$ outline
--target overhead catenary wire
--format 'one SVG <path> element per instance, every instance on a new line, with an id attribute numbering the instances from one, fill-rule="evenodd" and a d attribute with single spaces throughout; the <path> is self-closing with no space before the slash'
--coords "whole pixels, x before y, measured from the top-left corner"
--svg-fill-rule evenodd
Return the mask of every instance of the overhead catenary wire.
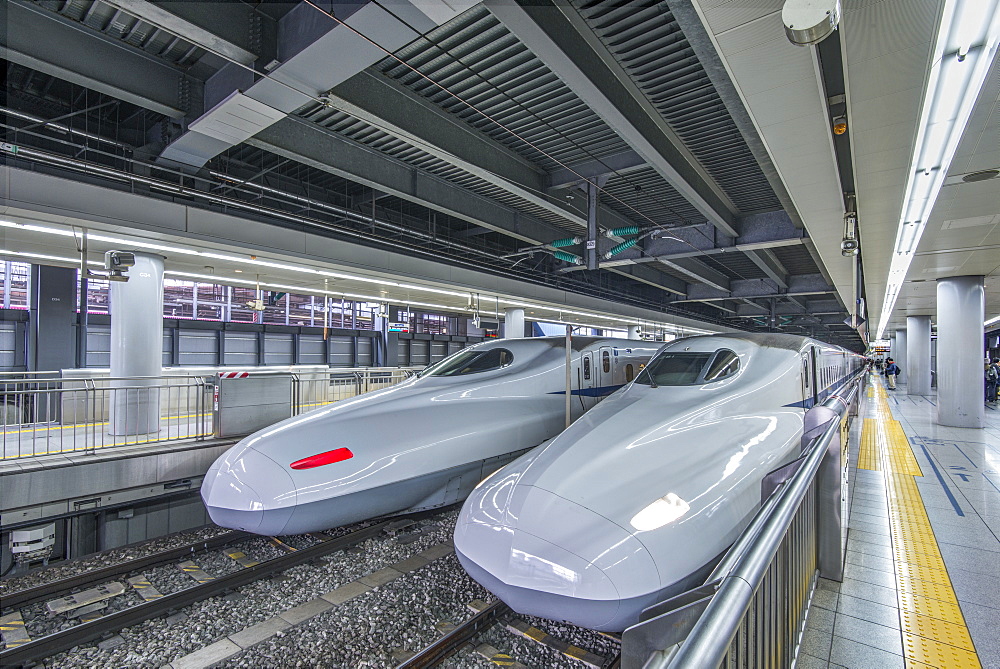
<path id="1" fill-rule="evenodd" d="M 304 0 L 308 4 L 368 42 L 427 81 L 436 86 L 492 122 L 522 142 L 531 147 L 570 172 L 580 177 L 582 183 L 590 184 L 604 194 L 645 220 L 649 221 L 652 225 L 668 232 L 671 228 L 663 225 L 604 189 L 592 180 L 585 177 L 564 162 L 552 156 L 534 143 L 519 135 L 499 121 L 449 90 L 444 86 L 425 75 L 364 34 L 327 12 L 309 0 Z M 241 63 L 231 58 L 213 51 L 213 52 L 238 66 L 248 70 L 259 76 L 267 79 L 284 87 L 303 95 L 303 92 L 283 81 L 276 79 L 266 72 L 258 72 L 253 66 Z M 584 148 L 549 123 L 525 108 L 533 117 L 537 118 L 590 156 L 594 155 Z M 733 273 L 743 278 L 738 271 L 732 270 L 721 263 L 712 259 L 712 261 L 728 273 Z M 481 75 L 470 68 L 459 59 L 452 56 L 454 60 L 483 80 L 486 81 Z M 326 101 L 322 97 L 318 97 L 311 94 L 305 93 L 310 98 L 320 104 L 327 105 Z M 699 250 L 690 242 L 684 239 L 672 237 L 678 241 L 689 246 L 694 250 Z M 444 53 L 450 53 L 439 45 L 434 45 Z M 611 172 L 628 179 L 615 170 L 609 170 Z M 422 38 L 434 44 L 430 39 L 425 36 L 421 35 Z M 600 164 L 606 165 L 603 161 L 595 157 Z M 247 185 L 255 188 L 256 184 L 247 183 Z M 500 90 L 495 86 L 487 81 L 495 90 Z M 548 194 L 535 190 L 548 198 Z M 420 142 L 418 140 L 415 144 L 419 146 Z M 685 221 L 687 219 L 679 215 Z M 164 31 L 170 33 L 169 29 Z M 388 11 L 392 11 L 384 7 Z M 174 34 L 178 37 L 182 36 Z"/>
<path id="2" fill-rule="evenodd" d="M 668 231 L 672 228 L 663 225 L 603 188 L 597 181 L 586 177 L 536 144 L 527 139 L 475 105 L 454 92 L 440 82 L 436 81 L 383 46 L 373 39 L 317 5 L 311 0 L 302 0 L 307 4 L 363 39 L 418 76 L 477 113 L 517 139 L 578 177 L 585 183 L 614 200 L 654 226 L 664 231 Z M 377 0 L 372 0 L 381 8 L 409 27 L 423 39 L 442 51 L 467 70 L 471 72 L 497 91 L 509 98 L 506 94 L 440 45 L 437 44 Z M 518 102 L 514 101 L 526 112 L 558 133 L 562 137 L 606 167 L 610 167 L 583 147 L 559 131 Z M 712 257 L 711 261 L 725 273 L 732 272 L 742 279 L 747 279 L 738 271 L 728 267 Z M 672 236 L 675 240 L 687 245 L 693 250 L 702 250 L 687 240 Z M 610 171 L 631 183 L 626 177 L 616 170 Z M 372 123 L 370 119 L 363 120 L 378 129 L 378 124 Z M 421 143 L 409 137 L 406 141 L 416 144 Z M 548 197 L 546 193 L 535 190 L 541 195 Z M 690 221 L 677 214 L 685 223 Z M 670 210 L 676 213 L 669 205 L 664 205 Z M 499 175 L 493 175 L 502 180 Z M 319 101 L 325 105 L 326 101 Z"/>

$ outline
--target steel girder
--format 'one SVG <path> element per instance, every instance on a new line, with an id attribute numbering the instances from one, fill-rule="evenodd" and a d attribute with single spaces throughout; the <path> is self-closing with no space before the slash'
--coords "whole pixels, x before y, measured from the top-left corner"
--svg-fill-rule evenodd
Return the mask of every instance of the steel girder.
<path id="1" fill-rule="evenodd" d="M 548 0 L 522 5 L 506 0 L 487 0 L 485 4 L 492 14 L 551 70 L 559 73 L 561 80 L 582 99 L 652 167 L 714 225 L 727 235 L 735 237 L 738 233 L 734 225 L 736 214 L 730 201 L 688 151 L 585 23 L 573 7 Z"/>
<path id="2" fill-rule="evenodd" d="M 35 4 L 24 0 L 8 0 L 0 4 L 0 25 L 4 26 L 0 57 L 53 76 L 174 118 L 180 118 L 200 108 L 204 83 L 185 74 L 182 69 L 119 40 L 114 40 Z"/>

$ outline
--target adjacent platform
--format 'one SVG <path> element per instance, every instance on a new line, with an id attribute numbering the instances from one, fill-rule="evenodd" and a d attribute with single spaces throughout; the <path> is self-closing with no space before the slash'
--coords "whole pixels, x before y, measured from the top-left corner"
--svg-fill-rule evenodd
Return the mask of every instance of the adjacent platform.
<path id="1" fill-rule="evenodd" d="M 904 387 L 888 392 L 878 377 L 868 392 L 865 420 L 855 424 L 851 457 L 856 466 L 845 577 L 841 584 L 821 578 L 812 603 L 797 665 L 800 669 L 884 667 L 1000 667 L 1000 593 L 996 586 L 1000 570 L 1000 412 L 988 408 L 986 429 L 945 428 L 936 424 L 936 395 L 909 396 Z"/>

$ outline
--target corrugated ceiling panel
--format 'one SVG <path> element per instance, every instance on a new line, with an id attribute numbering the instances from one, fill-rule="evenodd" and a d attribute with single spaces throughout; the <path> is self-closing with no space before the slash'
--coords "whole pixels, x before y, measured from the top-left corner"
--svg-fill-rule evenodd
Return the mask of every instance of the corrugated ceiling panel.
<path id="1" fill-rule="evenodd" d="M 653 0 L 574 0 L 573 4 L 656 109 L 670 125 L 688 148 L 743 213 L 781 209 L 778 200 L 690 45 L 664 3 Z"/>

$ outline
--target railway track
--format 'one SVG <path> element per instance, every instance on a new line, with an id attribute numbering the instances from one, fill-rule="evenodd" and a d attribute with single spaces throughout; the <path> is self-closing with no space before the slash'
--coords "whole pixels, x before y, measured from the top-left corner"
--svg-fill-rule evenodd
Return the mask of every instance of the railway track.
<path id="1" fill-rule="evenodd" d="M 466 647 L 473 647 L 475 652 L 496 665 L 523 669 L 527 666 L 519 662 L 510 654 L 502 652 L 488 643 L 477 643 L 476 639 L 495 626 L 502 625 L 513 634 L 546 647 L 591 669 L 619 669 L 621 660 L 620 652 L 611 658 L 602 657 L 561 640 L 530 625 L 521 619 L 514 617 L 514 612 L 502 601 L 496 600 L 488 604 L 479 600 L 469 603 L 469 607 L 474 613 L 473 617 L 454 627 L 415 654 L 400 663 L 396 669 L 425 669 L 438 666 L 451 656 Z"/>
<path id="2" fill-rule="evenodd" d="M 16 608 L 36 603 L 59 593 L 98 583 L 103 584 L 83 594 L 95 600 L 79 607 L 79 600 L 65 602 L 65 606 L 82 609 L 98 605 L 108 593 L 100 591 L 112 579 L 147 568 L 175 562 L 200 551 L 224 549 L 252 536 L 244 533 L 230 533 L 211 540 L 173 549 L 110 567 L 17 592 L 4 597 L 4 609 L 16 611 L 2 618 L 7 649 L 0 651 L 0 666 L 7 667 L 25 666 L 78 645 L 108 637 L 120 630 L 153 618 L 169 614 L 214 596 L 228 593 L 242 586 L 361 543 L 380 534 L 392 521 L 384 521 L 335 538 L 323 537 L 313 545 L 299 549 L 278 541 L 285 553 L 275 558 L 259 562 L 253 561 L 240 551 L 232 551 L 227 555 L 243 568 L 217 578 L 207 574 L 194 561 L 188 560 L 177 565 L 194 579 L 195 585 L 167 595 L 148 591 L 149 581 L 135 576 L 128 582 L 143 599 L 142 603 L 102 616 L 94 609 L 92 619 L 80 615 L 80 624 L 31 640 L 23 630 L 24 625 Z M 74 594 L 47 603 L 52 613 L 62 613 L 59 601 L 73 599 Z"/>
<path id="3" fill-rule="evenodd" d="M 77 575 L 3 595 L 3 610 L 19 608 L 52 598 L 53 596 L 90 585 L 102 583 L 135 572 L 169 563 L 204 552 L 223 548 L 251 537 L 247 532 L 231 531 L 209 539 L 193 542 L 146 556 L 99 569 L 87 571 Z"/>

